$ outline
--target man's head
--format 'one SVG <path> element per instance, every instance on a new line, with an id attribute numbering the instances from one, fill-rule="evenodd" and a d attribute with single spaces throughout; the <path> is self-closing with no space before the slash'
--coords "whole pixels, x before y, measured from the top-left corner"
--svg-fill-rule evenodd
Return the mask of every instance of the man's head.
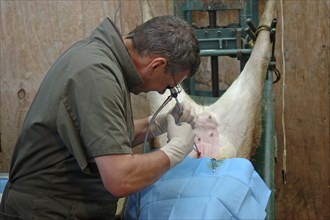
<path id="1" fill-rule="evenodd" d="M 200 63 L 199 50 L 199 46 L 192 27 L 182 19 L 172 16 L 158 16 L 136 27 L 125 39 L 131 41 L 129 45 L 134 49 L 138 56 L 139 57 L 132 57 L 134 62 L 138 69 L 142 78 L 146 74 L 159 68 L 158 71 L 161 71 L 167 74 L 170 80 L 175 81 L 172 83 L 169 82 L 167 86 L 174 86 L 174 83 L 179 83 L 187 77 L 193 76 L 196 72 Z M 163 93 L 164 88 L 152 88 L 149 90 L 155 90 Z"/>

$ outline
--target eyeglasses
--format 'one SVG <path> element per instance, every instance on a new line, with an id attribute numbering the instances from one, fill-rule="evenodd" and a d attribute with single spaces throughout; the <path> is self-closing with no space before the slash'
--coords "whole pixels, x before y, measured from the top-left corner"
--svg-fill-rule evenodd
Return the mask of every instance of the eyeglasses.
<path id="1" fill-rule="evenodd" d="M 173 73 L 171 71 L 170 73 L 172 76 L 174 82 L 174 86 L 171 86 L 170 83 L 167 87 L 167 89 L 172 89 L 178 85 L 178 84 Z"/>
<path id="2" fill-rule="evenodd" d="M 178 85 L 178 83 L 177 83 L 174 75 L 171 71 L 170 75 L 171 74 L 174 81 L 174 87 Z"/>

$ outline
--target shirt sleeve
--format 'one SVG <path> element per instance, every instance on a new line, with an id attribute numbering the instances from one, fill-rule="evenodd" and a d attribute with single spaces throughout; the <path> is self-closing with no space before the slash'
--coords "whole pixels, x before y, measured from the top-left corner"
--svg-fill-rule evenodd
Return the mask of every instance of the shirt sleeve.
<path id="1" fill-rule="evenodd" d="M 62 134 L 66 137 L 68 133 L 72 136 L 67 138 L 67 145 L 69 145 L 73 152 L 83 152 L 87 158 L 111 154 L 123 154 L 132 153 L 131 145 L 132 137 L 132 121 L 129 121 L 126 115 L 127 104 L 127 90 L 124 82 L 122 78 L 118 76 L 119 68 L 110 68 L 101 64 L 90 66 L 75 74 L 67 81 L 63 88 L 61 100 L 63 107 L 60 117 L 65 115 L 62 111 L 66 111 L 69 117 L 64 117 L 59 128 L 62 129 Z M 72 124 L 72 125 L 65 128 L 65 124 Z M 70 131 L 66 131 L 68 128 Z"/>

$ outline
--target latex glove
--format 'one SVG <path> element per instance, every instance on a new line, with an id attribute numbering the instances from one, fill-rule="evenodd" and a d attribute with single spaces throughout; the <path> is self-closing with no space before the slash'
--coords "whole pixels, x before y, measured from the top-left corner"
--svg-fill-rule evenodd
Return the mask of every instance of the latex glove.
<path id="1" fill-rule="evenodd" d="M 171 114 L 166 115 L 167 125 L 167 130 L 168 130 L 167 134 L 169 142 L 164 146 L 159 150 L 161 150 L 169 157 L 170 161 L 170 166 L 172 167 L 183 160 L 193 149 L 194 140 L 195 134 L 193 133 L 191 125 L 185 122 L 181 123 L 178 125 L 176 125 L 174 118 Z"/>
<path id="2" fill-rule="evenodd" d="M 171 114 L 174 118 L 176 124 L 184 122 L 188 123 L 193 127 L 194 127 L 196 115 L 194 107 L 192 106 L 187 102 L 180 103 L 180 105 L 182 110 L 181 114 L 180 111 L 177 105 L 177 104 L 168 112 L 157 115 L 157 116 L 153 124 L 151 125 L 150 130 L 154 137 L 158 136 L 167 132 L 167 121 L 166 119 L 167 115 Z M 149 124 L 150 122 L 152 116 L 150 116 L 149 119 Z"/>

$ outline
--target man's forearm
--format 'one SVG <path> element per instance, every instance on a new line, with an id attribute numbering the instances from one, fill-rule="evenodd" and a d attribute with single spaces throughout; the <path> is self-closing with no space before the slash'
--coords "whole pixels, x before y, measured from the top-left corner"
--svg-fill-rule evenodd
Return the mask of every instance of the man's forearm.
<path id="1" fill-rule="evenodd" d="M 170 169 L 170 161 L 167 155 L 162 151 L 156 151 L 151 153 L 145 154 L 141 154 L 109 155 L 95 158 L 96 162 L 102 178 L 103 183 L 106 189 L 116 196 L 120 197 L 125 196 L 143 189 L 159 179 L 166 171 Z"/>
<path id="2" fill-rule="evenodd" d="M 149 123 L 148 121 L 148 117 L 145 118 L 137 119 L 134 120 L 135 132 L 135 138 L 133 142 L 133 147 L 137 146 L 138 145 L 143 143 L 145 138 L 146 133 L 148 128 Z M 149 135 L 148 139 L 149 139 L 153 136 L 152 135 L 150 132 Z"/>

